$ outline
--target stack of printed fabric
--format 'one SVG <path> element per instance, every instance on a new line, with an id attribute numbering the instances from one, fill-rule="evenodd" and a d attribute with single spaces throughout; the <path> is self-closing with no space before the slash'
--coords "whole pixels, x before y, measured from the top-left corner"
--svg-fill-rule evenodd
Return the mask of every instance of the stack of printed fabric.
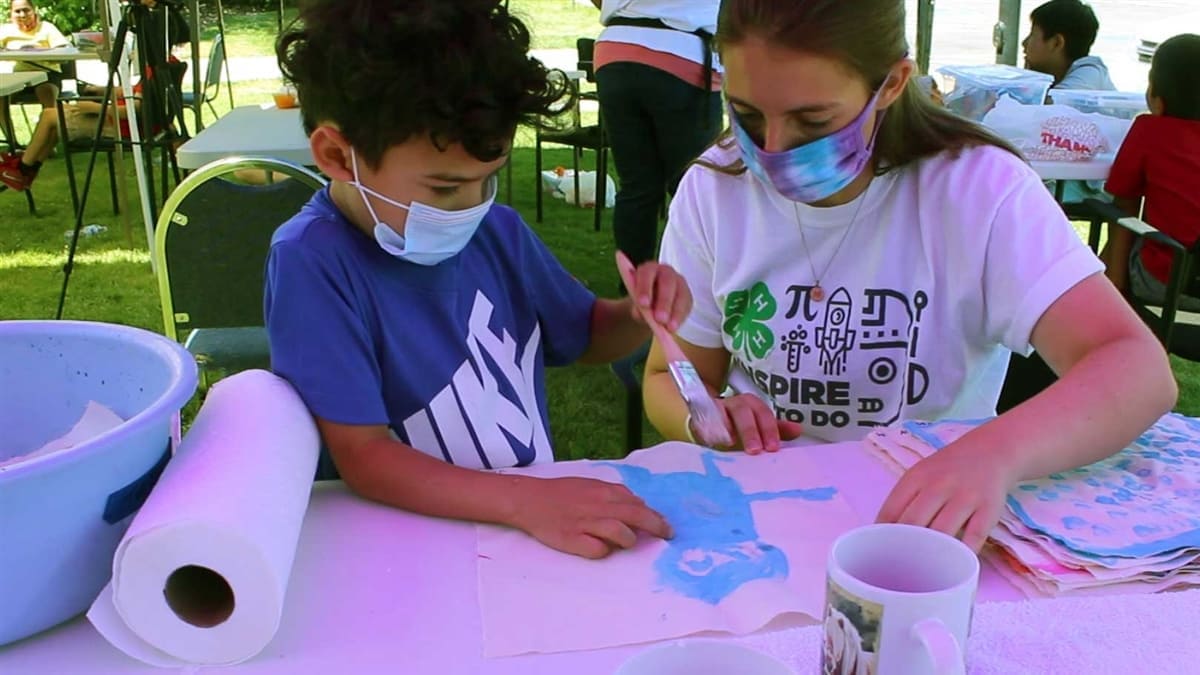
<path id="1" fill-rule="evenodd" d="M 1127 448 L 1113 456 L 1088 466 L 1020 484 L 1008 496 L 1006 509 L 993 532 L 985 555 L 998 571 L 1031 597 L 1107 593 L 1117 589 L 1127 592 L 1152 592 L 1200 584 L 1200 420 L 1169 413 Z M 985 420 L 908 423 L 871 432 L 864 446 L 898 474 L 964 434 Z"/>

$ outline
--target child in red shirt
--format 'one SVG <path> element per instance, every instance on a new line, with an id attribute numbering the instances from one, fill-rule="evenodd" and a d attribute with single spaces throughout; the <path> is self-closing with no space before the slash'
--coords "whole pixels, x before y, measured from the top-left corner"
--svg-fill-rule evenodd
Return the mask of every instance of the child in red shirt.
<path id="1" fill-rule="evenodd" d="M 1195 76 L 1200 70 L 1200 35 L 1182 34 L 1168 40 L 1158 47 L 1152 61 L 1146 98 L 1151 114 L 1136 118 L 1116 157 L 1104 189 L 1115 196 L 1114 203 L 1125 212 L 1134 215 L 1141 213 L 1143 220 L 1189 248 L 1200 236 L 1200 81 Z M 1148 239 L 1138 238 L 1124 227 L 1110 226 L 1107 245 L 1101 255 L 1107 267 L 1107 275 L 1120 290 L 1143 300 L 1160 301 L 1164 298 L 1172 257 L 1171 249 Z M 1184 295 L 1179 306 L 1186 311 L 1200 311 L 1200 299 Z"/>

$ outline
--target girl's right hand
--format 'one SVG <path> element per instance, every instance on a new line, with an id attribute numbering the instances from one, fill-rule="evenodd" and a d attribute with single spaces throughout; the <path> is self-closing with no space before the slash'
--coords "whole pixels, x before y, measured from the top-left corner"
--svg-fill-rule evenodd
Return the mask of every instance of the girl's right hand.
<path id="1" fill-rule="evenodd" d="M 673 537 L 672 529 L 663 516 L 646 506 L 644 501 L 623 485 L 587 478 L 568 477 L 548 479 L 521 478 L 514 488 L 514 512 L 508 523 L 526 532 L 544 544 L 559 551 L 592 559 L 604 558 L 616 550 L 630 548 L 636 544 L 639 531 L 664 539 Z"/>
<path id="2" fill-rule="evenodd" d="M 716 402 L 724 411 L 728 427 L 735 442 L 735 450 L 738 446 L 748 454 L 757 454 L 761 452 L 777 452 L 781 446 L 781 441 L 793 439 L 801 435 L 803 428 L 801 424 L 776 418 L 775 414 L 761 398 L 751 393 L 743 393 L 720 399 Z"/>

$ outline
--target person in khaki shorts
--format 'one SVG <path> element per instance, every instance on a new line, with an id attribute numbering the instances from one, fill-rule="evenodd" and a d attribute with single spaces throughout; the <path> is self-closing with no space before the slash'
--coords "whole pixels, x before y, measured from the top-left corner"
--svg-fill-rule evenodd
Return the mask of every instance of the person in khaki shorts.
<path id="1" fill-rule="evenodd" d="M 51 97 L 51 105 L 43 110 L 37 121 L 31 140 L 23 152 L 0 155 L 0 191 L 10 188 L 16 191 L 24 191 L 32 184 L 42 164 L 51 154 L 57 142 L 59 129 L 58 116 Z M 165 6 L 154 0 L 138 0 L 139 4 L 148 9 L 147 20 L 157 22 L 147 29 L 153 35 L 164 34 L 172 46 L 187 42 L 189 30 L 186 21 L 176 13 L 166 13 Z M 69 139 L 90 138 L 94 135 L 101 108 L 98 102 L 81 100 L 64 104 L 64 121 Z M 116 138 L 116 120 L 120 119 L 121 137 L 128 137 L 128 125 L 125 119 L 125 102 L 118 94 L 109 113 L 110 118 L 103 133 L 110 138 Z M 187 67 L 169 55 L 162 55 L 167 62 L 162 75 L 173 79 L 178 86 Z M 134 94 L 141 94 L 143 81 L 154 77 L 155 68 L 148 64 L 142 78 L 133 88 Z M 91 85 L 79 87 L 82 94 L 92 96 L 100 94 L 104 89 Z M 19 5 L 27 0 L 14 0 L 14 5 Z"/>
<path id="2" fill-rule="evenodd" d="M 59 124 L 57 109 L 51 108 L 41 112 L 32 137 L 22 154 L 6 155 L 0 162 L 0 191 L 10 188 L 17 191 L 25 191 L 32 184 L 43 162 L 51 155 L 58 140 Z M 93 101 L 79 101 L 63 105 L 63 121 L 68 139 L 93 138 L 101 113 L 101 104 Z M 123 134 L 128 130 L 124 100 L 108 107 L 107 118 L 102 135 L 108 138 L 117 138 L 117 119 L 121 120 L 121 129 Z"/>

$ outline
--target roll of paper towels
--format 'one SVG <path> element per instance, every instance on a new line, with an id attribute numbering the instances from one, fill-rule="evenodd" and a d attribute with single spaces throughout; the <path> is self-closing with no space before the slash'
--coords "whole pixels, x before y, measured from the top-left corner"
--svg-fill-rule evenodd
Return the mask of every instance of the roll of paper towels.
<path id="1" fill-rule="evenodd" d="M 134 658 L 158 666 L 235 664 L 255 656 L 271 641 L 280 624 L 288 582 L 311 489 L 319 450 L 319 435 L 310 414 L 291 385 L 267 371 L 252 370 L 223 379 L 212 388 L 193 423 L 149 498 L 134 518 L 114 557 L 112 579 L 88 612 L 89 620 L 109 642 Z"/>

